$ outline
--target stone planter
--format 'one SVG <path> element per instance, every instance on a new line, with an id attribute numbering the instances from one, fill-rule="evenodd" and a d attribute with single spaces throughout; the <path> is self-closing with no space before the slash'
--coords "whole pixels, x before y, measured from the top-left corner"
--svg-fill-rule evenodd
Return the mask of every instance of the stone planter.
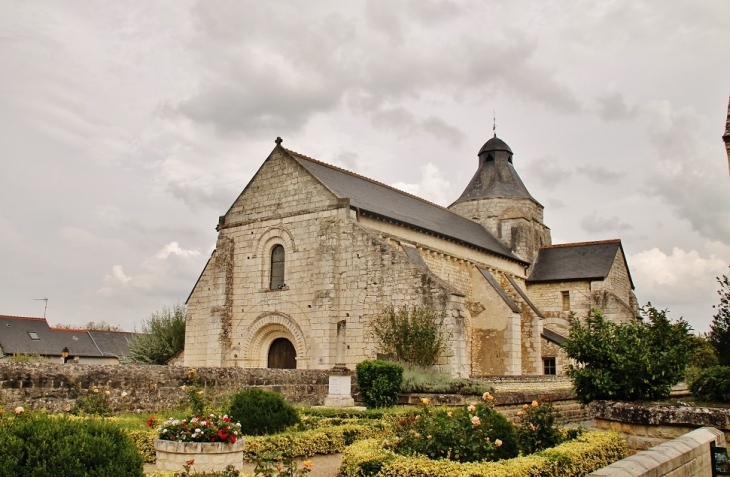
<path id="1" fill-rule="evenodd" d="M 155 439 L 154 444 L 156 452 L 156 460 L 157 470 L 166 471 L 183 472 L 183 466 L 189 460 L 194 459 L 193 470 L 197 472 L 223 471 L 228 465 L 232 465 L 237 470 L 241 470 L 243 465 L 243 454 L 245 442 L 242 436 L 234 444 L 217 442 L 208 443 L 171 441 Z"/>

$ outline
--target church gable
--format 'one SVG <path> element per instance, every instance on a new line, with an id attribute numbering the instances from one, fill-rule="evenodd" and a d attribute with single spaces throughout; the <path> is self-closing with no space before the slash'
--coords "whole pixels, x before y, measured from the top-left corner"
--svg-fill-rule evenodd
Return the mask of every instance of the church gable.
<path id="1" fill-rule="evenodd" d="M 242 223 L 249 223 L 257 220 L 291 216 L 312 211 L 337 207 L 339 199 L 316 178 L 296 161 L 281 147 L 277 147 L 266 160 L 221 220 L 221 225 L 230 226 Z"/>

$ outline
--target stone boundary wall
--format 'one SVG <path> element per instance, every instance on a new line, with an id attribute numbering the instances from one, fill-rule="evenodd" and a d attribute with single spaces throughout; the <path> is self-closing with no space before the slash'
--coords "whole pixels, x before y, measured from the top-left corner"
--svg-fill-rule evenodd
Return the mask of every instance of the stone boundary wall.
<path id="1" fill-rule="evenodd" d="M 114 411 L 126 411 L 153 412 L 187 403 L 187 397 L 181 386 L 191 384 L 187 376 L 188 367 L 176 366 L 56 364 L 42 363 L 0 363 L 0 396 L 7 410 L 19 405 L 34 410 L 44 409 L 50 412 L 65 412 L 71 409 L 75 403 L 77 396 L 96 386 L 103 392 L 108 390 L 110 403 Z M 286 370 L 280 369 L 212 368 L 196 368 L 207 396 L 219 403 L 224 396 L 249 387 L 256 387 L 273 390 L 282 394 L 288 402 L 311 405 L 321 405 L 328 392 L 328 370 Z"/>
<path id="2" fill-rule="evenodd" d="M 710 450 L 710 443 L 714 442 L 718 446 L 725 446 L 725 435 L 717 429 L 704 427 L 690 432 L 679 437 L 634 455 L 591 473 L 587 477 L 665 477 L 712 477 Z"/>
<path id="3" fill-rule="evenodd" d="M 726 440 L 730 440 L 730 409 L 641 404 L 621 402 L 603 401 L 595 401 L 589 406 L 596 428 L 606 430 L 614 430 L 625 436 L 630 450 L 644 450 L 678 437 L 700 427 L 712 427 L 724 432 Z"/>

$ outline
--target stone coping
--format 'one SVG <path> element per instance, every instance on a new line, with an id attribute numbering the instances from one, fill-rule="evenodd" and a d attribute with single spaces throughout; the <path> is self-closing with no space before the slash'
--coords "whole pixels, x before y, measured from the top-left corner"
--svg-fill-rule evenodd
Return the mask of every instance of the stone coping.
<path id="1" fill-rule="evenodd" d="M 594 418 L 634 424 L 658 426 L 663 425 L 668 425 L 694 427 L 713 427 L 726 432 L 730 431 L 730 408 L 717 408 L 662 405 L 607 401 L 595 401 L 589 405 Z"/>
<path id="2" fill-rule="evenodd" d="M 535 400 L 540 401 L 566 401 L 575 399 L 575 393 L 571 391 L 551 391 L 549 392 L 498 392 L 492 393 L 498 406 L 530 403 Z M 458 406 L 470 403 L 474 401 L 481 401 L 483 395 L 438 394 L 440 393 L 411 393 L 407 394 L 402 394 L 399 399 L 399 404 L 405 404 L 416 405 L 421 404 L 421 398 L 427 398 L 435 405 L 451 405 Z"/>
<path id="3" fill-rule="evenodd" d="M 217 454 L 240 453 L 244 450 L 245 444 L 245 440 L 242 436 L 235 443 L 215 442 L 191 442 L 173 441 L 158 439 L 154 439 L 154 446 L 156 451 L 178 454 L 189 454 L 193 453 L 200 454 Z"/>

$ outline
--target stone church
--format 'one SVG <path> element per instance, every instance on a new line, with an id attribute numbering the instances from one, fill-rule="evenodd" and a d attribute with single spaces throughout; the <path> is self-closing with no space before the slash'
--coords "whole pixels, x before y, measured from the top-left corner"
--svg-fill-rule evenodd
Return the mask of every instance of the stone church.
<path id="1" fill-rule="evenodd" d="M 325 369 L 340 365 L 352 368 L 362 360 L 375 358 L 379 350 L 369 331 L 371 320 L 390 305 L 431 305 L 444 314 L 448 349 L 438 366 L 456 376 L 560 374 L 565 361 L 559 346 L 567 335 L 569 313 L 584 315 L 593 307 L 601 308 L 609 319 L 621 322 L 632 319 L 637 310 L 634 288 L 620 240 L 552 245 L 550 229 L 543 223 L 543 206 L 529 193 L 514 167 L 512 149 L 495 135 L 479 151 L 476 172 L 459 198 L 448 209 L 381 183 L 284 148 L 281 139 L 225 215 L 219 217 L 217 245 L 187 300 L 188 316 L 184 357 L 184 365 Z"/>

